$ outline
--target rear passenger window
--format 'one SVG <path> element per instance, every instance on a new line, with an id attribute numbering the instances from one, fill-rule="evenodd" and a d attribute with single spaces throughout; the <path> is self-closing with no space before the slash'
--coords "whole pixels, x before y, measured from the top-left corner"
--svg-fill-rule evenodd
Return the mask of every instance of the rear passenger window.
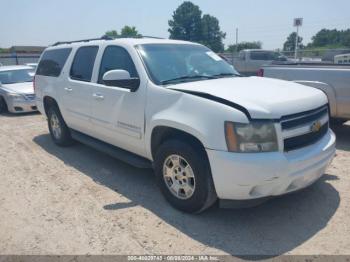
<path id="1" fill-rule="evenodd" d="M 103 84 L 103 80 L 102 79 L 104 74 L 109 71 L 119 69 L 128 71 L 131 77 L 138 77 L 138 75 L 134 64 L 129 54 L 124 48 L 116 46 L 108 46 L 105 50 L 102 59 L 99 74 L 98 83 Z"/>
<path id="2" fill-rule="evenodd" d="M 71 67 L 70 76 L 72 79 L 89 82 L 91 80 L 94 64 L 98 48 L 97 46 L 89 46 L 87 47 L 82 47 L 78 49 L 75 55 L 74 60 Z"/>
<path id="3" fill-rule="evenodd" d="M 71 51 L 71 48 L 64 48 L 62 49 L 58 49 L 45 51 L 39 63 L 36 73 L 38 75 L 57 77 L 59 76 L 64 65 Z"/>

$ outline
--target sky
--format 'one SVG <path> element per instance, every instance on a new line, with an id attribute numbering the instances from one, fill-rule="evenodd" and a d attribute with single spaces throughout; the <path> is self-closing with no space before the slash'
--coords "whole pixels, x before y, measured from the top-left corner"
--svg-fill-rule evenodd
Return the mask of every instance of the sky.
<path id="1" fill-rule="evenodd" d="M 119 31 L 125 25 L 134 25 L 141 34 L 168 38 L 168 22 L 174 11 L 184 0 L 57 0 L 0 0 L 1 11 L 0 20 L 0 47 L 9 47 L 13 45 L 49 45 L 55 42 L 99 37 L 109 30 L 115 29 Z M 307 44 L 313 35 L 323 28 L 334 29 L 345 29 L 350 28 L 350 0 L 215 0 L 192 0 L 192 2 L 199 6 L 203 13 L 213 15 L 219 19 L 221 30 L 227 33 L 224 43 L 227 45 L 235 42 L 236 28 L 238 28 L 238 41 L 262 41 L 264 49 L 274 49 L 281 48 L 288 35 L 295 30 L 293 26 L 293 18 L 300 17 L 304 18 L 304 23 L 300 30 L 300 34 L 304 39 L 303 43 Z"/>

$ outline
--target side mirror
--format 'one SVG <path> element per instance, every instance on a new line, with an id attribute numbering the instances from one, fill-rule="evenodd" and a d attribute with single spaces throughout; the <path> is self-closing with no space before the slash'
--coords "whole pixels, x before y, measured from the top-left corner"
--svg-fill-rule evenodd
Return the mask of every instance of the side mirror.
<path id="1" fill-rule="evenodd" d="M 138 78 L 134 78 L 130 77 L 130 75 L 128 71 L 124 70 L 110 70 L 105 73 L 102 78 L 105 85 L 110 86 L 118 87 L 128 89 L 132 92 L 134 92 L 139 88 L 140 84 L 140 79 Z"/>

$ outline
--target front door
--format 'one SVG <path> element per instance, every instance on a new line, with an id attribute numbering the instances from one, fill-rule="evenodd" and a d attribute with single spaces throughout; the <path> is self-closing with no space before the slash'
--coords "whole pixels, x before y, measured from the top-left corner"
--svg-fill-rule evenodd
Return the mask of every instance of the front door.
<path id="1" fill-rule="evenodd" d="M 146 99 L 146 81 L 141 79 L 139 89 L 135 92 L 130 92 L 130 90 L 120 87 L 105 86 L 103 82 L 103 75 L 108 71 L 116 69 L 120 69 L 128 71 L 131 77 L 139 77 L 133 61 L 127 50 L 122 47 L 114 45 L 110 45 L 105 48 L 101 60 L 97 82 L 93 88 L 92 121 L 95 136 L 102 140 L 132 152 L 140 154 L 144 151 L 144 111 Z"/>

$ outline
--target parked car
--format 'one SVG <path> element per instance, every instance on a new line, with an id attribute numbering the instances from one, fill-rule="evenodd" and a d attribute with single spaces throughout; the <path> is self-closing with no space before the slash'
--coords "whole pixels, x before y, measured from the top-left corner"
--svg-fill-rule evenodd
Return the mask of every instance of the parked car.
<path id="1" fill-rule="evenodd" d="M 175 207 L 186 212 L 200 212 L 211 206 L 218 198 L 222 204 L 232 200 L 259 200 L 292 192 L 307 187 L 320 178 L 335 154 L 335 136 L 328 126 L 328 103 L 326 95 L 320 90 L 285 81 L 252 77 L 238 77 L 231 66 L 203 45 L 182 41 L 145 38 L 133 39 L 99 40 L 59 43 L 46 49 L 41 58 L 35 77 L 37 104 L 40 111 L 47 116 L 49 131 L 54 142 L 61 147 L 71 145 L 72 139 L 80 141 L 138 167 L 154 168 L 157 181 L 166 199 Z"/>
<path id="2" fill-rule="evenodd" d="M 341 124 L 350 119 L 350 66 L 346 66 L 330 64 L 309 64 L 297 63 L 299 64 L 283 65 L 276 65 L 264 66 L 261 70 L 259 74 L 260 75 L 271 78 L 275 78 L 292 81 L 305 85 L 313 87 L 323 91 L 327 95 L 330 108 L 330 114 L 332 118 L 332 122 L 336 124 Z"/>
<path id="3" fill-rule="evenodd" d="M 2 66 L 0 69 L 0 114 L 8 111 L 12 113 L 20 113 L 37 111 L 33 86 L 33 76 L 31 73 L 32 68 L 27 66 Z"/>
<path id="4" fill-rule="evenodd" d="M 246 49 L 248 50 L 243 50 L 239 52 L 239 56 L 234 60 L 233 65 L 237 71 L 243 75 L 248 76 L 256 76 L 259 70 L 262 66 L 266 64 L 270 64 L 275 61 L 288 61 L 287 57 L 278 52 L 266 50 L 256 49 Z"/>
<path id="5" fill-rule="evenodd" d="M 28 66 L 32 68 L 31 73 L 34 77 L 35 73 L 35 72 L 38 64 L 36 63 L 26 63 L 26 66 Z"/>

